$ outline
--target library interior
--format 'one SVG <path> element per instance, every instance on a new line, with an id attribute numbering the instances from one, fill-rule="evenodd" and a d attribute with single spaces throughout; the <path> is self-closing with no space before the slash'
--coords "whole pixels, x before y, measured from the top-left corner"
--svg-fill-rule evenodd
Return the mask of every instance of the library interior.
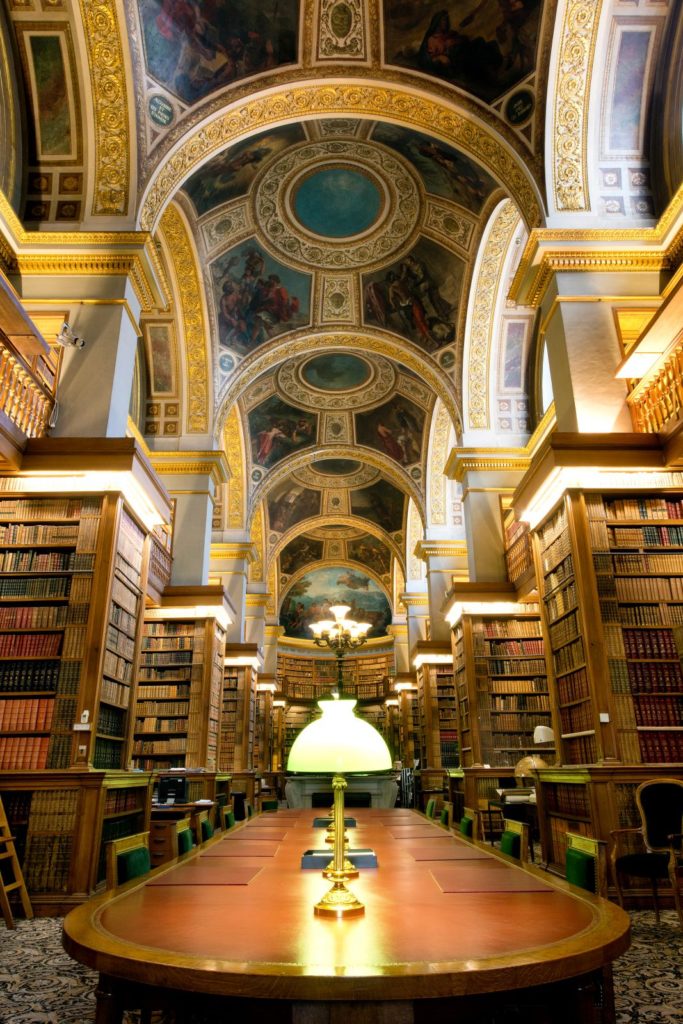
<path id="1" fill-rule="evenodd" d="M 0 0 L 0 907 L 8 930 L 23 918 L 65 917 L 66 952 L 99 972 L 97 1024 L 114 1024 L 133 1006 L 147 1015 L 186 997 L 238 1001 L 243 1017 L 296 1023 L 384 1021 L 393 1000 L 406 1022 L 450 1020 L 455 1000 L 463 1022 L 560 1020 L 613 1021 L 610 963 L 628 947 L 629 911 L 660 906 L 683 929 L 683 6 L 676 0 L 351 0 Z M 310 771 L 287 770 L 291 748 L 334 695 L 382 735 L 390 768 L 372 771 L 320 747 Z M 312 908 L 325 886 L 298 862 L 328 840 L 313 821 L 348 832 L 325 872 L 347 877 L 366 908 L 353 920 L 327 921 Z M 377 868 L 356 867 L 352 848 L 371 847 Z M 279 920 L 299 921 L 300 941 L 279 927 Z M 229 912 L 231 936 L 214 927 Z"/>

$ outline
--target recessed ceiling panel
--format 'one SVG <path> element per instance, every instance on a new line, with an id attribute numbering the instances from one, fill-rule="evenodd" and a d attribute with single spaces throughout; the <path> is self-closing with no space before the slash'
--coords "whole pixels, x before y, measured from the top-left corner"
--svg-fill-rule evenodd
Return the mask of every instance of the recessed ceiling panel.
<path id="1" fill-rule="evenodd" d="M 350 608 L 347 618 L 370 623 L 369 637 L 386 635 L 386 628 L 391 622 L 391 610 L 385 593 L 372 578 L 363 573 L 344 566 L 329 566 L 312 570 L 296 581 L 285 595 L 281 606 L 280 625 L 284 627 L 287 636 L 303 639 L 312 639 L 310 624 L 320 619 L 333 617 L 329 608 L 336 604 L 347 604 Z"/>
<path id="2" fill-rule="evenodd" d="M 332 166 L 307 174 L 294 190 L 292 198 L 294 215 L 306 230 L 322 237 L 347 238 L 361 234 L 374 224 L 384 205 L 385 199 L 381 185 L 369 175 L 350 167 Z"/>

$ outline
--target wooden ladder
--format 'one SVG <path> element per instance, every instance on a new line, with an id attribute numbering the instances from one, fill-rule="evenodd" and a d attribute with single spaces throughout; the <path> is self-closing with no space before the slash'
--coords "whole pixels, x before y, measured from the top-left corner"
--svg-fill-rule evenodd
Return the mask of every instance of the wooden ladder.
<path id="1" fill-rule="evenodd" d="M 15 924 L 9 898 L 11 892 L 18 892 L 25 915 L 27 919 L 33 918 L 33 912 L 14 844 L 6 814 L 0 797 L 0 905 L 7 927 L 14 928 Z M 12 879 L 7 879 L 10 874 Z"/>

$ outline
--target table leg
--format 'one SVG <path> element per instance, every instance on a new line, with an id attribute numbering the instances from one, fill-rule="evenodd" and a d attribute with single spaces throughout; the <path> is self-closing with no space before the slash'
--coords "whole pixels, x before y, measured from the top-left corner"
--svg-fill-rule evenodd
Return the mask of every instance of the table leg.
<path id="1" fill-rule="evenodd" d="M 116 986 L 112 978 L 106 975 L 100 974 L 96 994 L 96 1024 L 122 1024 L 123 1006 L 119 995 L 116 990 Z"/>

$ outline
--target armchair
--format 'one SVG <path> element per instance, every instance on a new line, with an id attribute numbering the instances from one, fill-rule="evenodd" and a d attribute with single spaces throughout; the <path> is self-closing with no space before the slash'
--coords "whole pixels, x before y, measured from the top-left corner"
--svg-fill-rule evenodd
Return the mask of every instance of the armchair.
<path id="1" fill-rule="evenodd" d="M 683 827 L 683 779 L 661 778 L 643 782 L 636 791 L 636 803 L 641 821 L 640 827 L 613 830 L 610 834 L 612 841 L 610 859 L 618 901 L 623 908 L 622 879 L 624 875 L 650 879 L 656 919 L 659 923 L 658 881 L 669 879 L 672 889 L 674 902 L 682 927 L 683 917 L 679 887 L 679 873 L 683 867 L 683 857 L 681 848 Z"/>

